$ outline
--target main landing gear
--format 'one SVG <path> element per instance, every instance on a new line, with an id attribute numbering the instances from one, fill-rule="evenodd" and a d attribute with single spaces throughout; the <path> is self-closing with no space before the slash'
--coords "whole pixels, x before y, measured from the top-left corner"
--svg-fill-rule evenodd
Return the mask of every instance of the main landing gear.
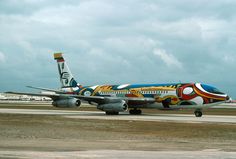
<path id="1" fill-rule="evenodd" d="M 119 115 L 119 112 L 107 111 L 106 110 L 106 115 Z"/>
<path id="2" fill-rule="evenodd" d="M 199 109 L 197 109 L 197 111 L 196 109 L 194 113 L 196 117 L 201 117 L 202 115 L 202 111 Z"/>
<path id="3" fill-rule="evenodd" d="M 132 115 L 141 115 L 142 113 L 143 112 L 139 109 L 133 109 L 129 110 L 129 113 Z"/>

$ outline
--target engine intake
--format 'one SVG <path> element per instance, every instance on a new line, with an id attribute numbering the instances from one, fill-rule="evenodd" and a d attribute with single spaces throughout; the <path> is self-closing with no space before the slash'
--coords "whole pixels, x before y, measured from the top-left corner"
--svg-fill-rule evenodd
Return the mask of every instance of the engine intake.
<path id="1" fill-rule="evenodd" d="M 81 101 L 75 98 L 72 98 L 68 99 L 61 99 L 54 101 L 53 101 L 52 105 L 55 107 L 64 108 L 68 108 L 79 107 L 81 105 Z"/>

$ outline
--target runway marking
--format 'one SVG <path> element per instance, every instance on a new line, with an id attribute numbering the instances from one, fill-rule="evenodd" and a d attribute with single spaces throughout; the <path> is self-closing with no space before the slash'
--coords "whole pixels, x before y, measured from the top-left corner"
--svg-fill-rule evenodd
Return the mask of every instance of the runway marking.
<path id="1" fill-rule="evenodd" d="M 0 108 L 0 113 L 21 114 L 25 114 L 46 115 L 60 115 L 67 118 L 87 119 L 108 120 L 118 120 L 139 121 L 166 121 L 171 122 L 192 123 L 219 123 L 223 124 L 225 123 L 232 124 L 236 124 L 236 116 L 231 116 L 211 115 L 203 115 L 202 117 L 198 118 L 193 115 L 179 114 L 152 114 L 134 115 L 130 115 L 126 112 L 119 115 L 105 115 L 104 112 L 94 111 L 79 111 L 59 110 L 45 110 L 25 109 L 12 109 L 2 108 L 1 110 Z"/>

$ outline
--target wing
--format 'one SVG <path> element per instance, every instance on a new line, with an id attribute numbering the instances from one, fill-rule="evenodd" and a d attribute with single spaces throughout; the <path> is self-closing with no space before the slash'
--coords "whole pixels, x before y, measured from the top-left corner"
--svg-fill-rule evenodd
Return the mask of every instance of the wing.
<path id="1" fill-rule="evenodd" d="M 135 103 L 139 105 L 144 104 L 148 104 L 156 102 L 154 98 L 144 98 L 128 97 L 111 97 L 95 96 L 85 96 L 75 95 L 71 95 L 72 97 L 80 99 L 84 101 L 97 103 L 98 104 L 114 103 L 119 102 L 122 100 L 126 101 L 126 103 Z"/>
<path id="2" fill-rule="evenodd" d="M 61 93 L 66 93 L 64 91 L 53 89 L 45 88 L 39 87 L 29 86 L 25 86 L 29 88 L 36 89 L 46 91 L 58 93 L 60 94 Z"/>
<path id="3" fill-rule="evenodd" d="M 146 98 L 128 97 L 112 97 L 94 96 L 83 96 L 79 95 L 65 94 L 61 94 L 51 93 L 53 94 L 47 93 L 33 93 L 15 92 L 6 92 L 4 93 L 13 94 L 23 95 L 38 96 L 48 97 L 54 100 L 74 98 L 80 99 L 80 100 L 89 102 L 93 102 L 98 104 L 113 103 L 120 102 L 118 101 L 124 100 L 128 103 L 130 102 L 140 104 L 148 104 L 156 102 L 154 98 Z"/>
<path id="4" fill-rule="evenodd" d="M 35 93 L 21 92 L 6 92 L 4 93 L 10 94 L 25 95 L 33 96 L 48 97 L 52 99 L 52 100 L 56 100 L 61 98 L 60 95 L 61 94 L 50 93 L 52 94 L 48 93 L 43 94 L 45 93 Z"/>

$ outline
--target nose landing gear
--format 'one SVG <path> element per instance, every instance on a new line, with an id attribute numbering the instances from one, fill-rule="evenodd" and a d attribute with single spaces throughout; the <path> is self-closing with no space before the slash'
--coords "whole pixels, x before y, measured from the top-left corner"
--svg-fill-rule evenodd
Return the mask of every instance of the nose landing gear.
<path id="1" fill-rule="evenodd" d="M 198 117 L 202 117 L 202 111 L 199 109 L 198 109 L 194 111 L 195 116 Z"/>

